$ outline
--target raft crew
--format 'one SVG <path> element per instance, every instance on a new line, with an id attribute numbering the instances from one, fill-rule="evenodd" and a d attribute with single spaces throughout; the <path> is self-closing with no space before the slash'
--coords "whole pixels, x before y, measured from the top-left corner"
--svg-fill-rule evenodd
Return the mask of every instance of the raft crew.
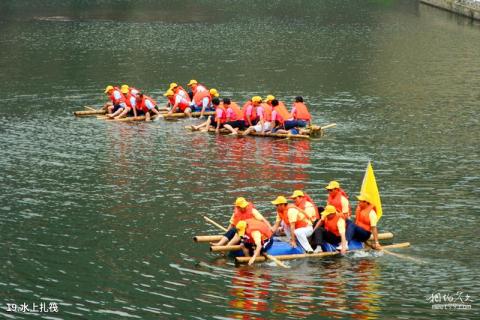
<path id="1" fill-rule="evenodd" d="M 381 249 L 378 239 L 377 218 L 376 208 L 372 203 L 368 194 L 364 193 L 357 196 L 359 202 L 356 208 L 355 215 L 355 223 L 350 223 L 347 228 L 347 240 L 353 239 L 361 242 L 365 242 L 370 239 L 370 236 L 373 235 L 374 243 L 371 248 L 377 249 Z"/>
<path id="2" fill-rule="evenodd" d="M 126 108 L 125 98 L 118 87 L 114 87 L 110 85 L 108 85 L 105 90 L 104 92 L 108 97 L 111 101 L 104 104 L 103 109 L 107 109 L 108 113 L 108 114 L 112 114 L 116 113 L 115 116 L 121 113 L 121 111 L 117 113 L 118 110 Z"/>
<path id="3" fill-rule="evenodd" d="M 203 123 L 196 126 L 192 125 L 190 128 L 194 131 L 199 130 L 207 132 L 210 130 L 210 126 L 215 126 L 215 132 L 219 133 L 221 128 L 227 129 L 232 135 L 236 135 L 238 128 L 242 128 L 242 121 L 238 120 L 232 120 L 236 115 L 235 110 L 239 107 L 235 104 L 230 102 L 230 99 L 223 99 L 228 102 L 228 106 L 219 102 L 221 101 L 217 98 L 212 99 L 212 104 L 215 110 L 215 116 L 209 116 L 207 120 Z M 231 109 L 230 114 L 227 108 Z"/>
<path id="4" fill-rule="evenodd" d="M 249 202 L 243 197 L 238 197 L 234 204 L 234 211 L 232 215 L 230 220 L 230 224 L 228 229 L 221 239 L 216 243 L 212 243 L 212 245 L 224 245 L 233 239 L 237 232 L 236 226 L 240 221 L 250 219 L 255 219 L 263 222 L 267 225 L 269 229 L 272 229 L 270 224 L 260 213 L 254 206 L 253 203 Z M 230 243 L 233 244 L 238 244 L 239 238 L 236 243 Z"/>
<path id="5" fill-rule="evenodd" d="M 267 225 L 264 221 L 260 221 L 256 219 L 247 219 L 239 221 L 236 225 L 237 232 L 233 239 L 227 244 L 230 245 L 240 242 L 243 253 L 247 257 L 251 257 L 247 265 L 252 265 L 257 257 L 261 254 L 266 252 L 273 244 L 272 231 L 269 225 Z M 253 255 L 250 253 L 253 252 Z"/>
<path id="6" fill-rule="evenodd" d="M 330 183 L 324 188 L 328 190 L 329 194 L 327 201 L 327 205 L 333 205 L 339 213 L 343 214 L 345 219 L 350 219 L 351 215 L 351 208 L 349 203 L 348 196 L 344 190 L 340 188 L 339 182 L 335 181 L 330 181 Z"/>
<path id="7" fill-rule="evenodd" d="M 167 105 L 166 105 L 168 109 L 169 105 L 171 108 L 168 114 L 171 114 L 179 110 L 184 113 L 189 117 L 191 116 L 191 111 L 190 104 L 191 102 L 189 98 L 184 96 L 183 93 L 178 92 L 180 93 L 175 94 L 174 92 L 175 91 L 168 89 L 164 95 L 168 100 Z"/>
<path id="8" fill-rule="evenodd" d="M 278 196 L 275 200 L 271 202 L 276 208 L 277 214 L 276 221 L 271 232 L 275 233 L 282 222 L 285 233 L 290 239 L 290 243 L 293 248 L 297 248 L 297 240 L 305 251 L 308 253 L 313 253 L 313 250 L 307 238 L 312 234 L 313 230 L 311 220 L 294 206 L 289 204 L 286 198 L 282 196 Z"/>
<path id="9" fill-rule="evenodd" d="M 139 92 L 135 99 L 136 100 L 136 104 L 134 108 L 134 116 L 141 115 L 139 116 L 145 115 L 145 121 L 150 121 L 152 115 L 155 114 L 159 117 L 160 114 L 156 108 L 156 102 L 150 97 L 140 92 Z"/>
<path id="10" fill-rule="evenodd" d="M 257 107 L 262 103 L 262 98 L 259 96 L 254 96 L 248 101 L 244 104 L 242 108 L 243 116 L 245 123 L 246 126 L 250 127 L 256 125 L 258 121 L 257 111 Z"/>

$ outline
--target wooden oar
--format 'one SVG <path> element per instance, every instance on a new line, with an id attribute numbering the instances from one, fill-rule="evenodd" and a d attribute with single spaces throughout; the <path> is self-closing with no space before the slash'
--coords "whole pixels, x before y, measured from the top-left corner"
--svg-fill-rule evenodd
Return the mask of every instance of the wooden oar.
<path id="1" fill-rule="evenodd" d="M 406 255 L 392 252 L 383 248 L 387 247 L 389 246 L 381 246 L 383 247 L 379 250 L 377 251 L 381 251 L 385 253 L 396 257 L 413 261 L 417 263 L 421 263 L 422 264 L 426 262 L 423 260 Z M 366 245 L 374 250 L 377 250 L 373 248 L 372 244 L 367 242 Z"/>
<path id="2" fill-rule="evenodd" d="M 92 111 L 98 111 L 98 110 L 89 106 L 84 106 L 85 109 Z"/>
<path id="3" fill-rule="evenodd" d="M 323 130 L 337 126 L 336 125 L 336 123 L 333 123 L 320 127 L 321 130 Z"/>
<path id="4" fill-rule="evenodd" d="M 287 260 L 291 260 L 303 258 L 319 258 L 341 254 L 338 252 L 319 252 L 321 253 L 303 254 L 280 255 L 274 257 L 282 261 Z M 410 246 L 409 241 L 404 243 L 400 243 L 391 245 L 384 246 L 384 248 L 402 248 Z M 236 261 L 239 263 L 247 263 L 250 258 L 248 257 L 236 257 Z M 254 262 L 262 262 L 267 259 L 264 257 L 258 257 Z M 350 252 L 358 251 L 363 249 L 357 250 L 351 250 Z"/>
<path id="5" fill-rule="evenodd" d="M 211 219 L 205 216 L 203 218 L 208 222 L 222 230 L 226 232 L 227 230 L 228 229 L 224 227 L 219 224 Z"/>
<path id="6" fill-rule="evenodd" d="M 289 268 L 291 267 L 285 264 L 274 256 L 266 254 L 267 253 L 262 254 L 268 259 L 276 263 L 276 265 L 280 266 L 284 268 Z"/>

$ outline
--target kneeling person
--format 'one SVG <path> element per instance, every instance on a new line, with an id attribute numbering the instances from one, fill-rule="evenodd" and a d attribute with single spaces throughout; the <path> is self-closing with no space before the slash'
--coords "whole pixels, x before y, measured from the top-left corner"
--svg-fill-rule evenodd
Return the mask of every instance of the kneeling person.
<path id="1" fill-rule="evenodd" d="M 364 193 L 356 197 L 359 201 L 356 209 L 355 216 L 355 223 L 348 224 L 346 234 L 347 240 L 353 239 L 361 242 L 365 242 L 370 239 L 370 237 L 373 233 L 374 242 L 373 249 L 381 249 L 378 239 L 377 219 L 378 220 L 375 206 L 371 203 L 370 196 Z"/>
<path id="2" fill-rule="evenodd" d="M 236 227 L 237 233 L 229 243 L 231 245 L 240 241 L 244 255 L 247 257 L 252 256 L 248 263 L 249 265 L 253 264 L 255 260 L 260 254 L 264 253 L 272 246 L 273 242 L 272 236 L 273 234 L 269 226 L 265 222 L 254 219 L 246 219 L 248 220 L 243 220 L 237 223 Z M 253 256 L 251 253 L 253 250 Z"/>

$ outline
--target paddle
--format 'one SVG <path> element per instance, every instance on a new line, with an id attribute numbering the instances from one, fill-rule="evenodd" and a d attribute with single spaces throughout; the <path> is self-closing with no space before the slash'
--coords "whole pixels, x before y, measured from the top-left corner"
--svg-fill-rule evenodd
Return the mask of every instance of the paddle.
<path id="1" fill-rule="evenodd" d="M 84 106 L 84 108 L 92 111 L 99 111 L 96 109 L 88 106 Z"/>
<path id="2" fill-rule="evenodd" d="M 277 265 L 282 267 L 285 268 L 291 268 L 282 262 L 274 257 L 265 253 L 262 254 L 268 259 L 274 261 Z M 211 219 L 205 216 L 203 218 L 208 222 L 222 230 L 226 232 L 227 230 L 227 229 Z"/>
<path id="3" fill-rule="evenodd" d="M 419 259 L 415 258 L 402 254 L 395 253 L 388 250 L 382 248 L 382 249 L 379 250 L 385 253 L 396 257 L 413 261 L 417 263 L 425 263 L 424 261 Z M 366 246 L 367 246 L 375 250 L 371 244 L 367 242 L 365 242 Z"/>
<path id="4" fill-rule="evenodd" d="M 323 130 L 337 126 L 336 125 L 336 123 L 333 123 L 320 127 L 321 130 Z"/>

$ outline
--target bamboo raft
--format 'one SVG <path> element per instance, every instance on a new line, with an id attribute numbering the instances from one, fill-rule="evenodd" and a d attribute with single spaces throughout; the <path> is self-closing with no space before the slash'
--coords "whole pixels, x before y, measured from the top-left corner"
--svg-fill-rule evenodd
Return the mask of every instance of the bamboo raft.
<path id="1" fill-rule="evenodd" d="M 281 261 L 298 259 L 307 258 L 321 258 L 329 256 L 339 255 L 341 252 L 319 252 L 321 253 L 302 254 L 280 255 L 273 256 L 277 259 Z M 403 248 L 411 246 L 409 242 L 405 242 L 403 243 L 394 244 L 390 245 L 382 246 L 382 249 L 386 249 Z M 251 257 L 236 257 L 236 263 L 242 264 L 244 263 L 248 263 Z M 254 263 L 262 262 L 266 261 L 266 257 L 260 256 L 255 259 Z M 349 252 L 362 251 L 369 251 L 373 249 L 360 249 L 358 250 L 349 250 Z"/>
<path id="2" fill-rule="evenodd" d="M 118 119 L 112 119 L 105 115 L 103 116 L 97 116 L 97 119 L 102 120 L 114 121 L 119 122 L 143 121 L 145 121 L 146 117 L 145 116 L 129 117 L 122 118 Z M 162 118 L 166 120 L 172 120 L 186 117 L 186 113 L 177 113 L 169 114 L 165 112 L 160 111 L 160 115 L 159 116 L 155 115 L 151 116 L 151 119 L 154 120 L 158 118 Z M 191 113 L 192 117 L 200 117 L 201 112 L 193 112 L 195 113 Z M 208 116 L 213 114 L 213 112 L 204 112 L 204 116 Z"/>
<path id="3" fill-rule="evenodd" d="M 293 139 L 309 139 L 313 136 L 319 134 L 323 136 L 325 129 L 331 128 L 337 125 L 333 123 L 322 127 L 317 125 L 313 125 L 308 128 L 308 134 L 297 134 L 275 133 L 261 133 L 253 131 L 247 135 L 262 137 L 280 138 Z M 224 128 L 223 128 L 219 130 L 221 134 L 228 134 L 231 132 Z M 215 133 L 216 129 L 211 127 L 208 132 L 211 133 Z M 185 128 L 192 131 L 198 131 L 194 130 L 192 126 L 186 126 Z M 244 131 L 239 130 L 237 135 L 241 136 Z"/>

